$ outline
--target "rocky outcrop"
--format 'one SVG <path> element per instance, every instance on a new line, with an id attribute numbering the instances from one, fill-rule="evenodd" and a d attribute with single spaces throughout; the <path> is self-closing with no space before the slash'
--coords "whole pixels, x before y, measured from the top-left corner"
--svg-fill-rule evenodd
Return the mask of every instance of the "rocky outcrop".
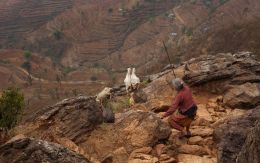
<path id="1" fill-rule="evenodd" d="M 148 155 L 149 151 L 145 153 L 139 152 L 138 156 L 132 153 L 133 151 L 141 148 L 146 147 L 150 148 L 157 144 L 161 140 L 166 140 L 170 135 L 171 131 L 169 126 L 153 113 L 149 112 L 131 110 L 127 112 L 120 115 L 115 124 L 106 124 L 102 125 L 97 130 L 93 131 L 86 141 L 80 145 L 85 149 L 88 154 L 94 157 L 99 158 L 104 158 L 107 156 L 112 154 L 113 160 L 117 160 L 118 163 L 125 162 L 122 158 L 127 158 L 131 155 L 133 159 L 139 159 L 140 153 Z M 154 159 L 150 155 L 149 158 Z M 85 148 L 90 146 L 92 148 Z"/>
<path id="2" fill-rule="evenodd" d="M 260 84 L 254 83 L 245 83 L 245 84 L 238 86 L 236 86 L 228 91 L 224 96 L 223 100 L 224 104 L 230 107 L 234 108 L 238 107 L 243 108 L 253 108 L 260 104 Z"/>
<path id="3" fill-rule="evenodd" d="M 256 61 L 251 53 L 247 52 L 243 52 L 235 54 L 228 53 L 222 54 L 218 54 L 214 56 L 210 55 L 211 56 L 202 56 L 195 59 L 190 59 L 187 63 L 189 71 L 187 71 L 184 77 L 184 80 L 191 85 L 196 86 L 207 83 L 213 81 L 221 80 L 225 80 L 228 82 L 225 84 L 242 84 L 248 82 L 260 82 L 260 63 Z"/>
<path id="4" fill-rule="evenodd" d="M 260 121 L 258 120 L 255 124 L 254 128 L 249 132 L 246 140 L 237 158 L 237 163 L 246 163 L 244 162 L 252 163 L 256 163 L 260 162 L 260 136 L 259 138 L 260 130 Z"/>
<path id="5" fill-rule="evenodd" d="M 218 155 L 219 159 L 218 159 L 220 163 L 227 163 L 225 162 L 231 163 L 236 161 L 238 155 L 242 148 L 245 143 L 247 136 L 250 132 L 250 131 L 254 126 L 255 122 L 260 119 L 260 107 L 258 107 L 254 109 L 249 111 L 245 114 L 244 115 L 229 119 L 229 120 L 220 125 L 215 128 L 214 133 L 214 139 L 217 144 L 218 150 Z M 248 151 L 244 149 L 244 152 L 250 152 Z"/>
<path id="6" fill-rule="evenodd" d="M 89 134 L 95 127 L 103 122 L 102 112 L 101 112 L 99 104 L 97 104 L 94 97 L 89 97 L 81 96 L 76 98 L 66 99 L 57 104 L 53 106 L 48 107 L 39 112 L 35 115 L 36 119 L 40 122 L 41 126 L 40 129 L 48 129 L 48 131 L 63 137 L 69 138 L 73 141 L 77 142 L 81 141 L 81 136 Z"/>
<path id="7" fill-rule="evenodd" d="M 89 163 L 91 162 L 82 156 L 62 146 L 57 144 L 31 138 L 22 138 L 24 139 L 20 139 L 7 143 L 0 147 L 0 162 L 8 163 L 19 162 L 30 163 L 41 162 L 45 162 L 60 163 L 58 162 L 67 163 L 75 162 L 80 163 Z"/>
<path id="8" fill-rule="evenodd" d="M 177 77 L 181 78 L 191 87 L 199 92 L 205 91 L 209 93 L 224 95 L 224 105 L 234 108 L 242 108 L 247 109 L 256 107 L 260 102 L 260 62 L 255 59 L 253 54 L 249 52 L 234 53 L 236 54 L 226 53 L 222 53 L 214 55 L 203 56 L 196 58 L 194 58 L 175 67 L 174 71 Z M 171 81 L 174 77 L 171 70 L 166 69 L 161 75 L 156 75 L 152 78 L 152 82 L 147 87 L 143 89 L 148 97 L 148 101 L 145 105 L 149 110 L 158 111 L 165 111 L 171 103 L 172 99 L 176 92 L 172 90 Z"/>

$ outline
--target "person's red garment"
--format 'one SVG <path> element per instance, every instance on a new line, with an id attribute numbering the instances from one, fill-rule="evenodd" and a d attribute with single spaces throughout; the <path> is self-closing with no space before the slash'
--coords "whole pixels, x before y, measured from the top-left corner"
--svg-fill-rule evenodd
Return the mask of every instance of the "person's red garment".
<path id="1" fill-rule="evenodd" d="M 184 86 L 184 88 L 179 92 L 178 93 L 174 99 L 172 104 L 171 106 L 165 114 L 164 117 L 166 117 L 172 114 L 173 114 L 178 108 L 180 112 L 183 113 L 193 106 L 195 104 L 192 97 L 192 93 L 189 87 L 188 86 Z"/>

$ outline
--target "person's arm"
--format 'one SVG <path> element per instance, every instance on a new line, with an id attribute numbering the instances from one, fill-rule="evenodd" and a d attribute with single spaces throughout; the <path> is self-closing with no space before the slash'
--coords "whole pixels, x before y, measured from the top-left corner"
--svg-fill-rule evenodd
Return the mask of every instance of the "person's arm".
<path id="1" fill-rule="evenodd" d="M 175 98 L 171 106 L 164 115 L 163 117 L 166 117 L 172 114 L 176 111 L 179 106 L 179 104 L 181 101 L 181 94 L 178 94 Z"/>

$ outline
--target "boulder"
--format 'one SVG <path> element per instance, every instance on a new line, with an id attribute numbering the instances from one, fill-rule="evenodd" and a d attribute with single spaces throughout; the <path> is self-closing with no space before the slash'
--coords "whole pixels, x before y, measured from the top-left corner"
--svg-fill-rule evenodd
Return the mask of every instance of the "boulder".
<path id="1" fill-rule="evenodd" d="M 103 122 L 102 110 L 100 110 L 100 106 L 96 101 L 94 97 L 89 97 L 81 96 L 76 98 L 66 99 L 52 106 L 44 108 L 40 112 L 36 113 L 35 118 L 41 125 L 38 130 L 44 130 L 41 132 L 45 132 L 47 128 L 49 133 L 50 131 L 52 135 L 58 135 L 61 137 L 65 137 L 70 139 L 75 142 L 82 141 L 91 131 L 95 129 L 95 127 Z"/>
<path id="2" fill-rule="evenodd" d="M 86 141 L 79 145 L 86 150 L 90 155 L 96 158 L 103 158 L 119 148 L 124 147 L 128 154 L 132 154 L 136 150 L 141 150 L 141 154 L 149 155 L 151 148 L 157 144 L 161 140 L 168 139 L 171 133 L 171 129 L 168 124 L 162 121 L 155 113 L 135 110 L 132 110 L 127 112 L 120 115 L 114 124 L 106 124 L 102 125 L 90 134 L 90 135 Z M 93 148 L 84 148 L 90 146 Z M 149 159 L 154 159 L 149 156 Z M 148 156 L 144 158 L 148 158 Z M 124 160 L 120 160 L 123 162 Z"/>
<path id="3" fill-rule="evenodd" d="M 171 157 L 166 154 L 162 154 L 159 159 L 159 162 L 162 163 L 176 163 L 177 162 L 176 159 Z"/>
<path id="4" fill-rule="evenodd" d="M 91 162 L 82 156 L 58 144 L 48 142 L 31 138 L 23 138 L 7 143 L 0 147 L 0 158 L 1 162 L 7 163 L 20 162 L 28 163 L 41 162 L 58 162 L 69 163 L 73 162 L 82 163 L 89 163 Z"/>
<path id="5" fill-rule="evenodd" d="M 156 163 L 160 160 L 158 158 L 150 155 L 144 154 L 136 154 L 135 156 L 130 158 L 127 162 L 130 163 Z"/>
<path id="6" fill-rule="evenodd" d="M 224 99 L 223 100 L 224 104 L 232 108 L 244 108 L 248 109 L 249 108 L 253 108 L 258 105 L 260 104 L 260 84 L 252 83 L 245 83 L 245 84 L 237 86 L 231 89 L 224 95 Z"/>
<path id="7" fill-rule="evenodd" d="M 188 144 L 193 145 L 200 145 L 203 141 L 204 139 L 202 137 L 198 136 L 196 136 L 189 138 L 188 143 Z"/>
<path id="8" fill-rule="evenodd" d="M 249 57 L 245 58 L 242 53 L 238 53 L 233 55 L 228 53 L 225 54 L 210 55 L 208 56 L 204 55 L 192 60 L 188 61 L 188 66 L 190 69 L 190 71 L 187 71 L 184 77 L 183 76 L 184 81 L 191 85 L 196 86 L 211 82 L 212 81 L 222 81 L 223 85 L 223 87 L 215 87 L 214 90 L 222 92 L 228 88 L 226 86 L 229 84 L 242 84 L 248 82 L 260 82 L 260 77 L 258 72 L 260 71 L 260 64 L 251 54 Z M 223 81 L 227 81 L 225 83 Z"/>
<path id="9" fill-rule="evenodd" d="M 165 145 L 163 144 L 157 144 L 154 148 L 156 152 L 157 155 L 159 156 L 166 153 L 167 151 L 166 152 L 167 149 Z"/>
<path id="10" fill-rule="evenodd" d="M 196 121 L 194 123 L 197 125 L 202 125 L 202 126 L 204 125 L 209 126 L 212 121 L 213 123 L 213 120 L 211 116 L 211 115 L 207 109 L 206 105 L 202 104 L 197 105 L 198 107 Z"/>
<path id="11" fill-rule="evenodd" d="M 135 91 L 131 94 L 131 96 L 133 99 L 134 103 L 145 103 L 147 100 L 147 96 L 143 90 L 141 89 L 139 89 Z"/>
<path id="12" fill-rule="evenodd" d="M 190 145 L 186 144 L 184 145 L 183 145 L 178 148 L 178 152 L 184 154 L 189 154 L 196 155 L 200 156 L 208 154 L 206 150 L 202 147 L 198 145 Z"/>
<path id="13" fill-rule="evenodd" d="M 158 161 L 158 158 L 155 157 L 151 155 L 150 154 L 152 150 L 152 148 L 150 147 L 142 147 L 144 148 L 140 148 L 135 150 L 131 153 L 129 158 L 128 161 L 128 162 L 137 163 L 141 162 L 154 163 Z"/>
<path id="14" fill-rule="evenodd" d="M 245 144 L 246 138 L 249 133 L 254 126 L 255 122 L 260 119 L 260 106 L 256 108 L 248 111 L 248 112 L 243 115 L 234 118 L 227 121 L 224 121 L 224 123 L 215 128 L 213 137 L 218 149 L 218 159 L 220 163 L 226 163 L 224 162 L 235 163 L 237 158 L 237 157 L 243 146 Z"/>
<path id="15" fill-rule="evenodd" d="M 217 163 L 217 161 L 215 159 L 207 157 L 202 157 L 194 155 L 186 154 L 180 154 L 179 156 L 178 154 L 178 159 L 179 163 Z"/>
<path id="16" fill-rule="evenodd" d="M 120 163 L 120 161 L 125 160 L 127 160 L 129 156 L 129 155 L 124 147 L 121 147 L 117 149 L 113 152 L 113 162 L 117 162 Z"/>
<path id="17" fill-rule="evenodd" d="M 245 142 L 237 158 L 237 163 L 246 163 L 244 162 L 252 163 L 256 163 L 260 162 L 260 126 L 260 120 L 258 120 L 253 128 L 248 134 Z"/>
<path id="18" fill-rule="evenodd" d="M 213 132 L 213 129 L 211 128 L 205 127 L 201 127 L 195 126 L 190 129 L 192 134 L 192 136 L 198 136 L 205 137 L 212 136 Z"/>
<path id="19" fill-rule="evenodd" d="M 170 80 L 173 78 L 172 73 L 168 73 L 163 76 L 153 81 L 146 87 L 143 90 L 147 96 L 147 98 L 146 107 L 155 112 L 159 112 L 166 111 L 171 104 L 173 98 L 176 93 L 172 88 L 169 80 Z"/>

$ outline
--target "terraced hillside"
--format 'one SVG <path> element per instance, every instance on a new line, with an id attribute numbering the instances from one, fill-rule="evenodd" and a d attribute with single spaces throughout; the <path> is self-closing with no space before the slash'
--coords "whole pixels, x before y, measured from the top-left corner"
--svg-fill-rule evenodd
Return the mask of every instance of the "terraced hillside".
<path id="1" fill-rule="evenodd" d="M 0 4 L 1 21 L 0 40 L 2 48 L 17 48 L 28 49 L 39 54 L 50 57 L 56 62 L 66 67 L 72 67 L 77 71 L 67 76 L 69 80 L 77 80 L 78 74 L 83 73 L 83 78 L 89 78 L 92 76 L 100 76 L 100 72 L 112 74 L 117 78 L 118 74 L 125 71 L 125 67 L 135 66 L 141 74 L 157 71 L 165 64 L 165 57 L 162 45 L 162 40 L 166 41 L 171 53 L 174 54 L 173 58 L 177 63 L 180 58 L 219 52 L 221 48 L 226 51 L 249 50 L 259 52 L 258 30 L 259 25 L 260 5 L 258 0 L 191 0 L 180 1 L 176 0 L 116 0 L 98 1 L 90 0 L 86 1 L 80 0 L 75 1 L 67 0 L 63 0 L 58 2 L 47 0 L 42 0 L 38 2 L 28 0 L 24 2 L 9 0 Z M 101 75 L 101 79 L 107 79 Z M 240 40 L 236 37 L 242 37 Z"/>
<path id="2" fill-rule="evenodd" d="M 62 12 L 72 7 L 72 0 L 62 0 L 58 1 L 42 0 L 37 1 L 31 0 L 22 1 L 16 0 L 9 0 L 0 2 L 0 24 L 1 22 L 0 30 L 0 42 L 3 47 L 16 47 L 19 42 L 24 40 L 24 35 L 32 32 L 41 26 L 45 24 L 53 18 Z"/>
<path id="3" fill-rule="evenodd" d="M 43 46 L 52 48 L 46 49 L 39 48 L 40 53 L 46 54 L 59 59 L 62 64 L 71 67 L 79 67 L 83 65 L 89 67 L 99 64 L 103 68 L 107 70 L 111 69 L 111 65 L 116 66 L 112 68 L 117 70 L 124 65 L 122 70 L 125 70 L 125 66 L 128 66 L 134 62 L 123 59 L 130 54 L 124 55 L 124 52 L 135 48 L 147 42 L 163 32 L 162 29 L 170 25 L 168 20 L 160 20 L 160 22 L 167 22 L 160 25 L 152 21 L 158 16 L 160 16 L 178 4 L 177 1 L 172 1 L 168 0 L 163 2 L 161 1 L 118 1 L 92 1 L 86 2 L 77 7 L 75 7 L 71 10 L 62 14 L 47 24 L 46 28 L 43 28 L 36 31 L 32 37 L 35 38 L 31 44 L 33 50 L 34 48 Z M 52 38 L 53 29 L 58 29 L 61 34 L 61 38 L 57 40 Z M 135 37 L 131 39 L 131 35 L 136 31 L 140 31 Z M 39 33 L 49 33 L 49 36 L 40 36 Z M 147 28 L 143 29 L 144 24 L 150 22 L 151 22 Z M 108 62 L 112 60 L 112 63 L 123 63 L 121 64 L 112 64 Z M 57 46 L 52 46 L 53 44 L 57 44 Z M 143 54 L 138 56 L 144 56 Z"/>
<path id="4" fill-rule="evenodd" d="M 0 48 L 1 74 L 4 74 L 1 80 L 1 87 L 5 88 L 10 85 L 9 77 L 13 76 L 15 83 L 22 83 L 22 88 L 28 83 L 25 72 L 17 69 L 23 63 L 22 50 L 27 50 L 35 54 L 32 72 L 34 85 L 25 88 L 29 93 L 28 97 L 36 98 L 42 83 L 46 89 L 39 95 L 50 99 L 59 86 L 57 82 L 61 80 L 64 84 L 62 96 L 68 94 L 72 95 L 77 82 L 82 82 L 75 90 L 89 90 L 93 93 L 105 85 L 121 84 L 127 67 L 136 67 L 138 76 L 159 72 L 168 62 L 164 50 L 162 42 L 166 43 L 173 62 L 178 64 L 182 60 L 203 54 L 214 54 L 221 52 L 251 51 L 260 55 L 260 30 L 260 0 L 254 0 L 105 0 L 62 0 L 58 1 L 46 0 L 6 0 L 0 2 Z M 19 53 L 11 49 L 18 49 Z M 54 90 L 51 94 L 47 90 Z M 11 63 L 6 65 L 6 61 Z"/>

